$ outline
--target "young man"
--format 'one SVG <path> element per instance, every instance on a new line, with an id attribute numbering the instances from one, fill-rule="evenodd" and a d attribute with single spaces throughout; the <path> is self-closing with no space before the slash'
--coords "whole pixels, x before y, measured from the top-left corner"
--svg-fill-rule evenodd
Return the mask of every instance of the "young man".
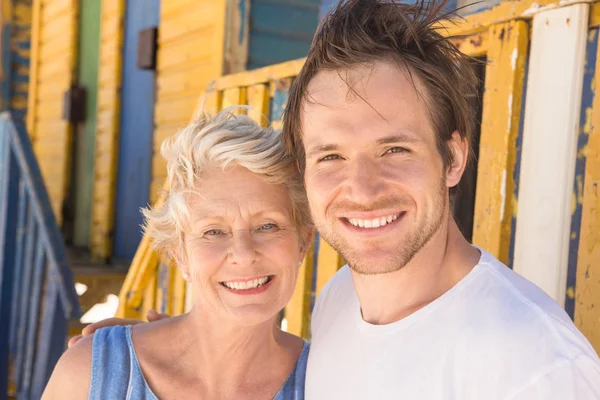
<path id="1" fill-rule="evenodd" d="M 339 4 L 319 27 L 306 61 L 292 88 L 284 120 L 283 136 L 289 150 L 294 153 L 303 172 L 313 218 L 319 232 L 348 262 L 333 278 L 318 297 L 312 320 L 312 344 L 307 373 L 306 399 L 458 399 L 463 400 L 600 399 L 600 362 L 594 350 L 562 309 L 534 285 L 513 272 L 488 253 L 469 244 L 461 234 L 450 212 L 451 190 L 458 183 L 467 163 L 475 113 L 468 98 L 476 95 L 476 80 L 468 59 L 433 28 L 441 19 L 443 5 L 401 4 L 392 1 L 352 0 Z"/>

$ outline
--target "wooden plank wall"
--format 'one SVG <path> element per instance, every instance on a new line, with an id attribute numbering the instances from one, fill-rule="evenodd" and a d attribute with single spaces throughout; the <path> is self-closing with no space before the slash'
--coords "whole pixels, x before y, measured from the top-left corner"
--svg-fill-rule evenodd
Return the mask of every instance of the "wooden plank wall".
<path id="1" fill-rule="evenodd" d="M 157 97 L 155 109 L 155 129 L 153 149 L 152 180 L 150 191 L 151 204 L 155 202 L 166 175 L 166 167 L 160 155 L 160 148 L 162 141 L 187 124 L 194 112 L 198 101 L 198 94 L 204 90 L 211 80 L 223 74 L 224 47 L 227 0 L 171 0 L 162 2 L 160 11 L 159 48 L 157 59 Z"/>
<path id="2" fill-rule="evenodd" d="M 515 241 L 514 270 L 539 286 L 559 304 L 564 306 L 565 301 L 573 186 L 582 91 L 589 9 L 589 4 L 580 4 L 541 12 L 532 17 L 532 42 L 528 80 L 519 187 L 519 200 Z"/>
<path id="3" fill-rule="evenodd" d="M 506 264 L 510 265 L 509 252 L 513 214 L 517 212 L 513 196 L 515 185 L 515 166 L 517 159 L 517 148 L 516 144 L 519 134 L 522 102 L 529 36 L 528 22 L 524 21 L 512 21 L 495 25 L 489 27 L 486 77 L 482 120 L 486 121 L 481 127 L 479 158 L 487 161 L 478 165 L 475 212 L 473 231 L 473 241 Z"/>
<path id="4" fill-rule="evenodd" d="M 12 111 L 15 118 L 24 119 L 26 114 L 29 76 L 29 67 L 31 32 L 32 0 L 4 0 L 0 6 L 0 109 Z"/>
<path id="5" fill-rule="evenodd" d="M 586 121 L 583 127 L 583 137 L 587 136 L 587 142 L 583 147 L 582 152 L 585 157 L 585 161 L 581 207 L 581 222 L 579 232 L 579 243 L 576 264 L 576 279 L 575 290 L 574 319 L 577 326 L 590 341 L 596 350 L 600 352 L 600 95 L 597 91 L 600 86 L 600 49 L 596 44 L 596 63 L 591 86 L 595 92 L 593 97 L 591 109 L 586 110 Z M 591 32 L 596 35 L 595 40 L 598 44 L 598 29 Z"/>
<path id="6" fill-rule="evenodd" d="M 106 259 L 110 257 L 112 252 L 112 237 L 111 233 L 114 225 L 114 201 L 116 193 L 117 156 L 118 154 L 121 81 L 122 68 L 123 20 L 125 12 L 125 0 L 102 0 L 100 44 L 100 62 L 98 82 L 97 114 L 94 176 L 93 193 L 91 248 L 92 254 L 95 258 Z"/>
<path id="7" fill-rule="evenodd" d="M 50 198 L 52 208 L 60 225 L 62 218 L 61 207 L 66 196 L 70 177 L 72 128 L 68 122 L 62 119 L 64 94 L 75 80 L 75 70 L 77 53 L 78 10 L 79 0 L 34 0 L 32 20 L 32 34 L 29 94 L 28 98 L 27 129 L 31 137 L 34 149 Z"/>

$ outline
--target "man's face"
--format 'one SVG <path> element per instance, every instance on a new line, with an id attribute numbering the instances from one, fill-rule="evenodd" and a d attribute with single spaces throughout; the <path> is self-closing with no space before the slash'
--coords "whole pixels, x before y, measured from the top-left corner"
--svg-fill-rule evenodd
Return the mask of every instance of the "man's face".
<path id="1" fill-rule="evenodd" d="M 355 271 L 364 274 L 377 274 L 395 271 L 406 265 L 444 224 L 448 214 L 448 182 L 441 157 L 436 145 L 436 138 L 424 100 L 416 91 L 406 71 L 391 63 L 377 62 L 373 68 L 357 67 L 347 71 L 322 71 L 310 82 L 302 114 L 303 141 L 306 153 L 305 182 L 314 222 L 321 235 L 336 249 Z M 420 93 L 425 93 L 417 77 L 412 74 Z"/>

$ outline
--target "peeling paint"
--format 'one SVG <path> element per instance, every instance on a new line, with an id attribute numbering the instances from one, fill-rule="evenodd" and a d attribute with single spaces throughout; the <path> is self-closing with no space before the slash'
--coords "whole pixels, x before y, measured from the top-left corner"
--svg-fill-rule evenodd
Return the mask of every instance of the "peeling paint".
<path id="1" fill-rule="evenodd" d="M 512 113 L 513 97 L 513 93 L 510 93 L 508 97 L 508 101 L 507 118 L 508 118 L 507 123 L 507 132 L 510 132 L 512 125 Z"/>
<path id="2" fill-rule="evenodd" d="M 503 221 L 504 217 L 505 210 L 506 204 L 506 190 L 507 176 L 507 172 L 505 168 L 503 171 L 500 190 L 501 201 L 500 202 L 500 221 Z"/>
<path id="3" fill-rule="evenodd" d="M 516 67 L 516 63 L 518 56 L 518 49 L 516 48 L 514 48 L 511 54 L 511 67 L 512 71 L 515 71 Z"/>

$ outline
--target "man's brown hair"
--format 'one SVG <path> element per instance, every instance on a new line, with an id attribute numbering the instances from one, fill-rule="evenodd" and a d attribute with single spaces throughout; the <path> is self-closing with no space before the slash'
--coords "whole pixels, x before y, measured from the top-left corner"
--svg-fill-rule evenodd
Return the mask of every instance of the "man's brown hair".
<path id="1" fill-rule="evenodd" d="M 306 92 L 310 82 L 319 71 L 344 70 L 361 65 L 371 65 L 376 61 L 392 61 L 405 68 L 411 78 L 417 76 L 426 89 L 426 93 L 418 93 L 423 97 L 431 115 L 431 121 L 437 135 L 437 145 L 446 169 L 452 162 L 452 153 L 448 144 L 454 130 L 470 142 L 474 132 L 476 111 L 473 106 L 472 97 L 477 95 L 477 79 L 473 69 L 471 59 L 463 54 L 446 38 L 438 32 L 446 22 L 452 24 L 451 13 L 445 11 L 447 0 L 439 2 L 419 0 L 414 4 L 403 4 L 393 0 L 343 0 L 324 17 L 316 32 L 305 63 L 292 86 L 283 119 L 283 131 L 282 136 L 286 149 L 295 156 L 301 171 L 305 169 L 305 156 L 301 133 L 302 129 L 301 122 L 302 104 L 311 95 Z"/>

